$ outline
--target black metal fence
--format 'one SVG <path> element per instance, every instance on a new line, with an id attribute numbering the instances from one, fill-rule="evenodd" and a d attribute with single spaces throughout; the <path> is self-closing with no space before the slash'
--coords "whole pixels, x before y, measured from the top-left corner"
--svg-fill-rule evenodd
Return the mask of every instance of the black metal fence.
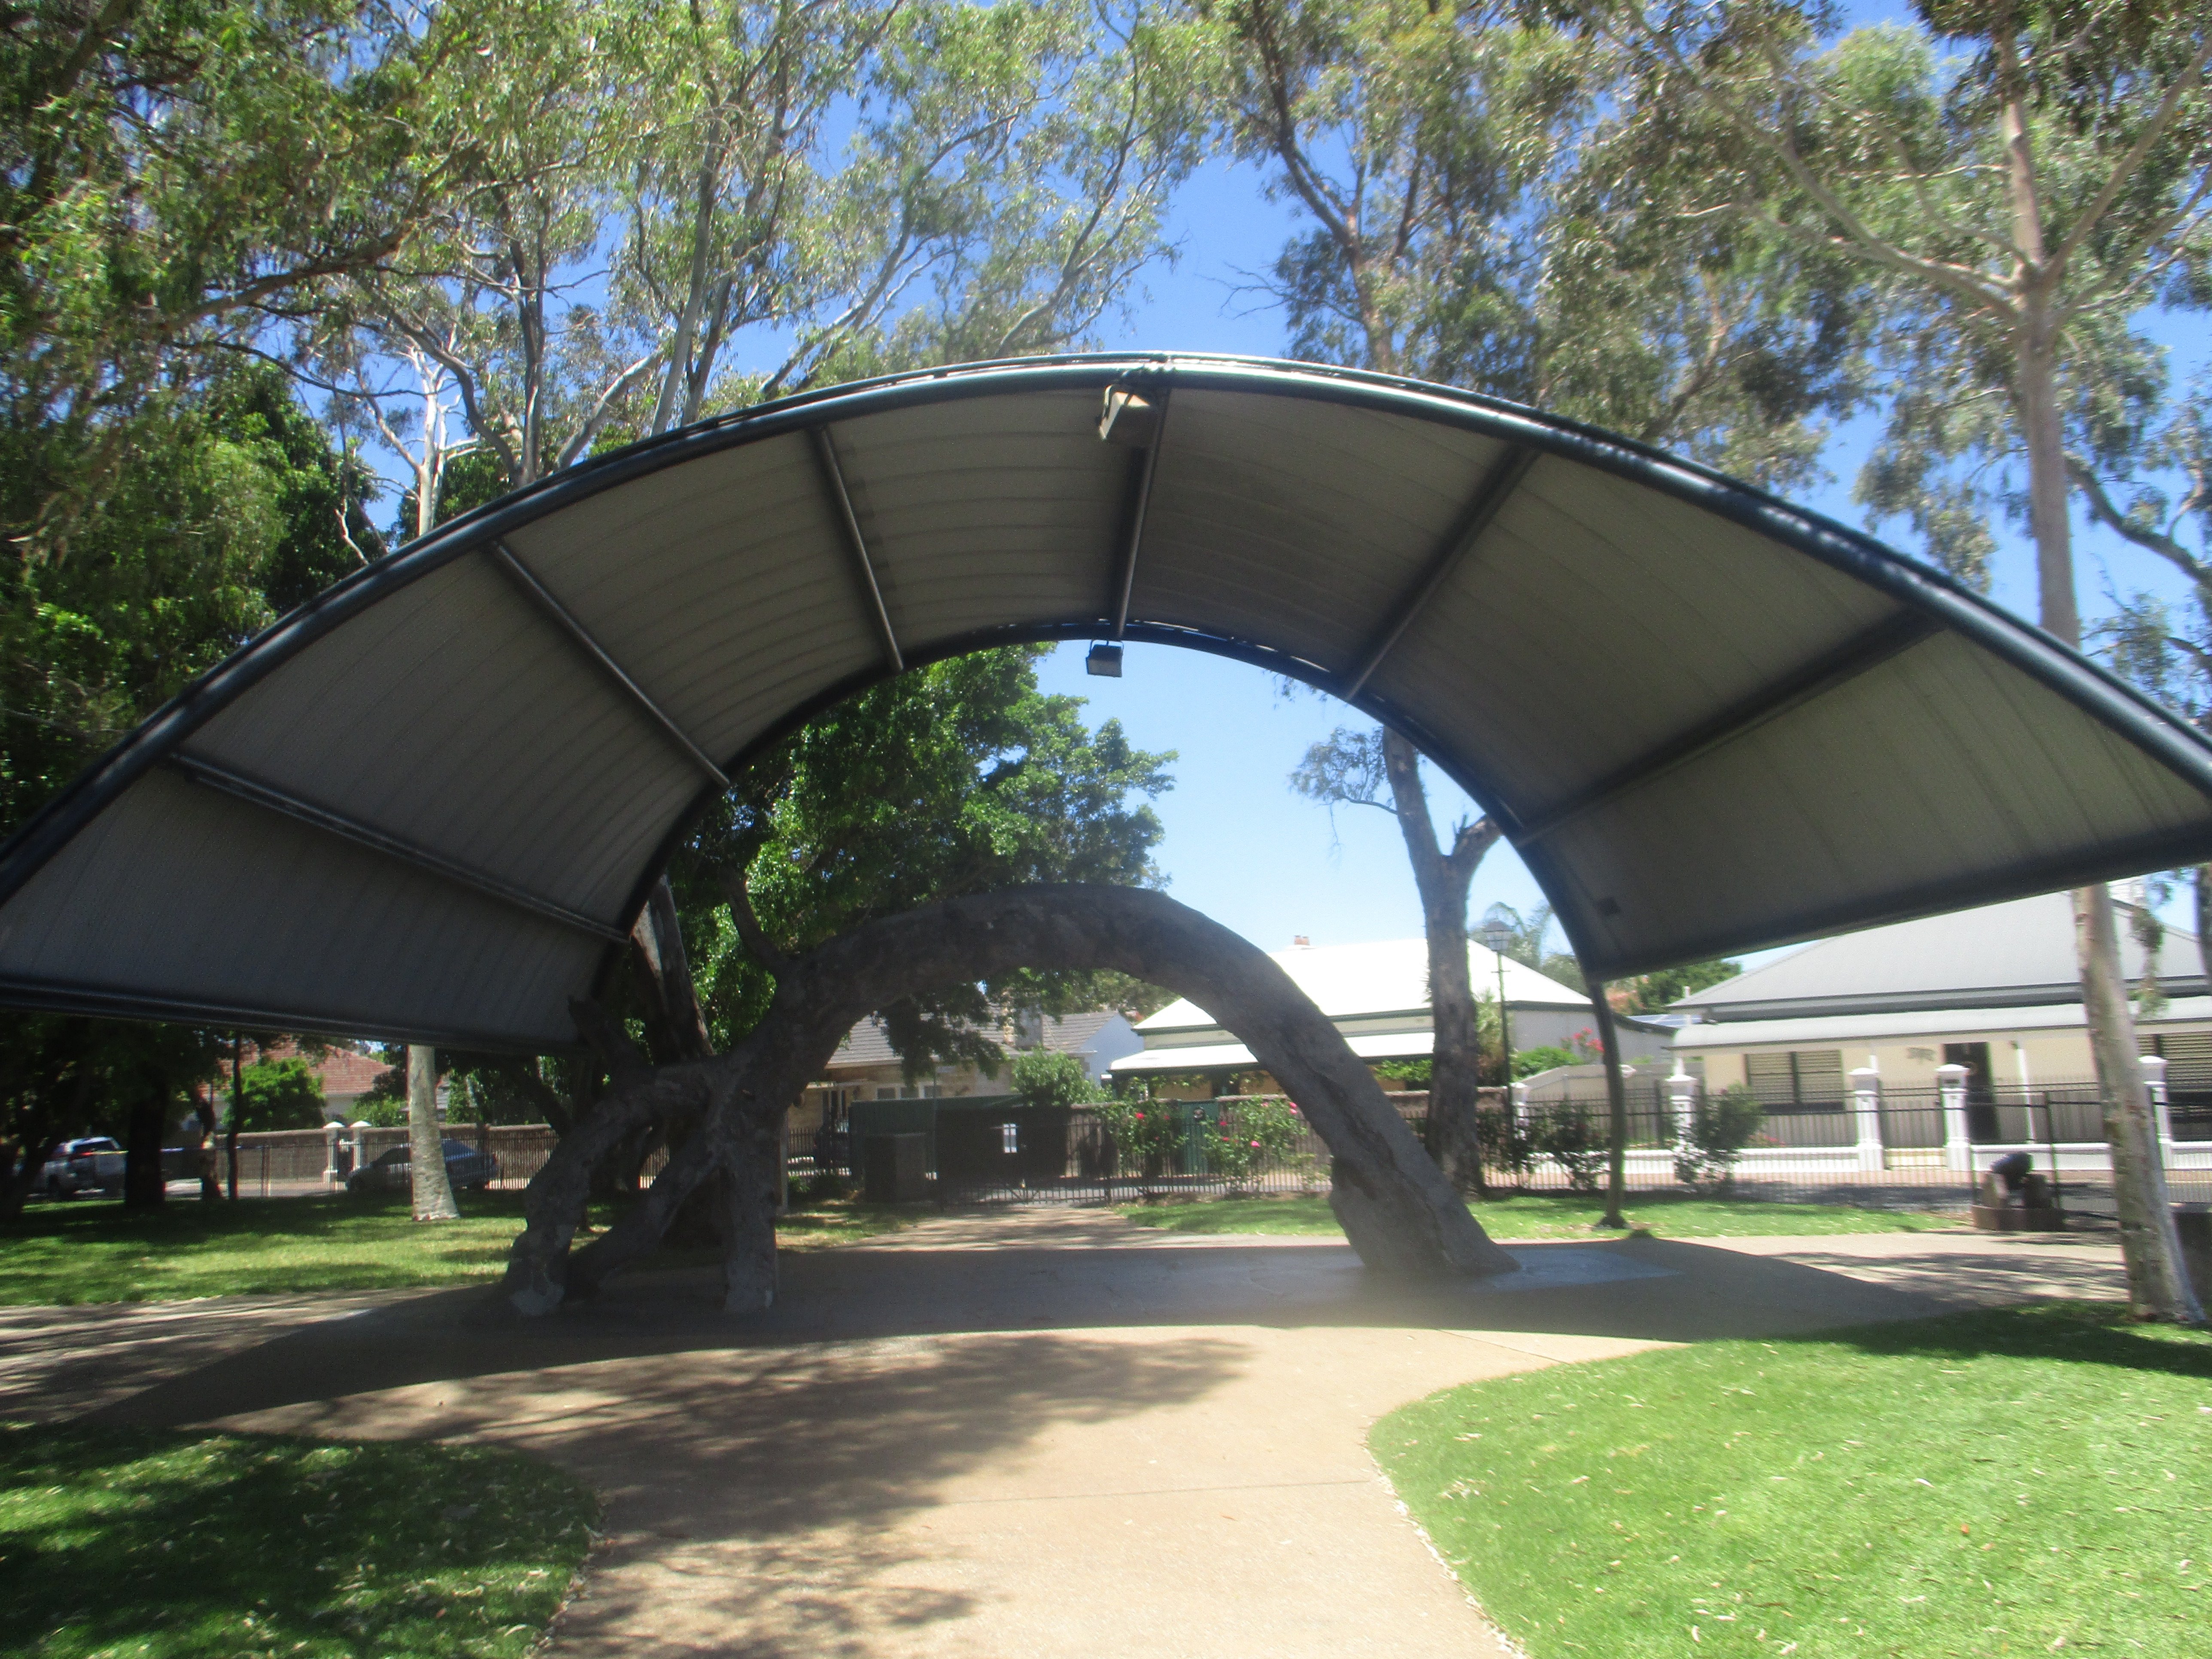
<path id="1" fill-rule="evenodd" d="M 1995 1158 L 2025 1150 L 2077 1214 L 2110 1213 L 2110 1175 L 2096 1084 L 2081 1079 L 1971 1090 L 1948 1108 L 1938 1089 L 1883 1088 L 1867 1108 L 1856 1097 L 1765 1103 L 1739 1147 L 1715 1155 L 1696 1146 L 1695 1127 L 1649 1076 L 1631 1080 L 1625 1176 L 1632 1192 L 1723 1191 L 1741 1198 L 1912 1209 L 1962 1209 Z M 929 1167 L 940 1202 L 1100 1204 L 1231 1195 L 1323 1194 L 1329 1189 L 1330 1155 L 1317 1136 L 1304 1132 L 1284 1152 L 1230 1173 L 1208 1155 L 1217 1127 L 1243 1103 L 1234 1098 L 1154 1104 L 1182 1115 L 1176 1145 L 1144 1160 L 1124 1156 L 1103 1112 L 1090 1107 L 1043 1118 L 1025 1111 L 969 1113 L 985 1133 L 953 1138 L 954 1168 Z M 1601 1091 L 1581 1086 L 1514 1108 L 1497 1089 L 1482 1091 L 1486 1184 L 1498 1191 L 1595 1191 L 1605 1182 L 1608 1106 Z M 407 1139 L 404 1127 L 343 1131 L 335 1148 L 316 1130 L 240 1136 L 238 1173 L 240 1194 L 270 1197 L 321 1192 Z M 2172 1139 L 2166 1177 L 2176 1200 L 2212 1201 L 2212 1092 L 2177 1092 L 2167 1109 Z M 494 1155 L 499 1189 L 520 1190 L 542 1168 L 558 1139 L 545 1126 L 447 1126 L 447 1136 Z M 861 1152 L 843 1122 L 793 1137 L 786 1170 L 794 1182 L 830 1175 L 857 1182 Z M 1417 1135 L 1424 1130 L 1428 1097 L 1417 1091 L 1389 1097 Z M 217 1180 L 228 1181 L 221 1142 L 211 1148 Z M 641 1171 L 649 1181 L 665 1153 Z"/>
<path id="2" fill-rule="evenodd" d="M 1632 1192 L 1715 1192 L 1747 1199 L 1922 1210 L 1964 1209 L 1996 1158 L 2023 1150 L 2077 1213 L 2111 1213 L 2110 1170 L 2096 1084 L 2075 1079 L 1969 1091 L 1948 1104 L 1939 1089 L 1887 1088 L 1863 1103 L 1856 1098 L 1764 1103 L 1739 1146 L 1698 1146 L 1695 1106 L 1686 1115 L 1650 1078 L 1629 1092 L 1625 1182 Z M 1081 1108 L 1066 1115 L 1064 1143 L 1042 1149 L 1009 1136 L 1004 1171 L 931 1170 L 939 1202 L 1106 1204 L 1218 1196 L 1327 1193 L 1330 1155 L 1310 1132 L 1286 1152 L 1233 1174 L 1212 1167 L 1210 1127 L 1241 1103 L 1234 1097 L 1172 1104 L 1187 1120 L 1176 1148 L 1137 1164 L 1121 1151 L 1102 1112 Z M 1485 1184 L 1499 1192 L 1599 1191 L 1607 1179 L 1608 1106 L 1602 1092 L 1580 1089 L 1510 1108 L 1498 1090 L 1484 1091 Z M 2176 1200 L 2212 1200 L 2212 1096 L 2201 1107 L 2174 1103 L 2168 1180 Z M 1391 1097 L 1417 1135 L 1425 1127 L 1426 1094 Z M 860 1152 L 842 1135 L 821 1138 L 843 1155 L 835 1170 L 856 1180 Z M 794 1179 L 825 1172 L 811 1149 L 790 1165 Z"/>

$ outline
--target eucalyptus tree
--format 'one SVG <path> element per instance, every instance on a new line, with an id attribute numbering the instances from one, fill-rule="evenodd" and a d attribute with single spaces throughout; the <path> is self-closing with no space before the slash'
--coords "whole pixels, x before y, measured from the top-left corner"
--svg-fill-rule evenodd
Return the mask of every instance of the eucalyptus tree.
<path id="1" fill-rule="evenodd" d="M 9 10 L 0 65 L 0 413 L 9 474 L 0 515 L 17 558 L 60 556 L 137 446 L 160 439 L 153 403 L 174 395 L 230 349 L 284 331 L 329 279 L 386 262 L 404 245 L 441 174 L 438 160 L 414 155 L 406 137 L 423 45 L 389 6 L 331 6 L 317 0 L 162 0 L 125 6 L 84 0 L 33 0 Z"/>
<path id="2" fill-rule="evenodd" d="M 979 7 L 951 0 L 698 0 L 683 8 L 561 0 L 465 0 L 431 16 L 444 76 L 422 99 L 421 147 L 453 154 L 459 179 L 407 262 L 369 273 L 328 320 L 323 351 L 357 392 L 393 374 L 410 399 L 450 386 L 465 441 L 503 489 L 526 483 L 605 446 L 793 390 L 934 360 L 1057 350 L 1079 340 L 1164 250 L 1160 225 L 1167 195 L 1198 154 L 1188 106 L 1192 55 L 1182 36 L 1142 13 L 1054 0 Z"/>
<path id="3" fill-rule="evenodd" d="M 1851 260 L 1874 285 L 1883 320 L 1881 354 L 1895 374 L 1890 439 L 1862 487 L 1877 507 L 1912 511 L 1935 550 L 1971 571 L 1989 544 L 1978 521 L 1997 506 L 2020 512 L 2036 550 L 2039 623 L 2069 645 L 2082 642 L 2069 519 L 2069 441 L 2106 457 L 2155 380 L 2155 359 L 2135 326 L 2152 303 L 2199 308 L 2212 296 L 2207 214 L 2212 184 L 2212 112 L 2203 93 L 2212 36 L 2204 11 L 2130 0 L 2032 0 L 1992 7 L 1933 0 L 1918 7 L 1921 27 L 1864 30 L 1825 45 L 1821 15 L 1783 4 L 1647 7 L 1581 0 L 1594 34 L 1632 55 L 1641 81 L 1634 105 L 1647 112 L 1693 106 L 1724 122 L 1735 154 L 1715 156 L 1697 210 L 1753 226 L 1820 256 Z M 2203 1316 L 2181 1263 L 2139 1060 L 2109 890 L 2094 884 L 2075 893 L 2078 960 L 2112 1158 L 2131 1300 L 2139 1313 L 2194 1321 Z"/>
<path id="4" fill-rule="evenodd" d="M 805 311 L 828 274 L 830 238 L 812 232 L 831 184 L 823 177 L 831 114 L 852 97 L 899 13 L 898 4 L 838 0 L 695 0 L 686 7 L 640 6 L 626 23 L 649 118 L 624 191 L 628 222 L 617 276 L 628 306 L 665 343 L 647 430 L 655 433 L 696 421 L 705 412 L 725 347 L 750 327 L 782 324 Z"/>
<path id="5" fill-rule="evenodd" d="M 2118 596 L 2114 613 L 2095 629 L 2106 658 L 2130 681 L 2205 729 L 2212 730 L 2212 385 L 2200 380 L 2166 416 L 2145 432 L 2145 441 L 2111 473 L 2077 450 L 2069 449 L 2069 469 L 2094 520 L 2163 562 L 2189 585 L 2178 606 L 2157 592 L 2137 589 Z M 2212 865 L 2199 864 L 2190 872 L 2200 954 L 2209 982 L 2212 982 Z"/>
<path id="6" fill-rule="evenodd" d="M 1626 57 L 1504 0 L 1354 4 L 1349 0 L 1194 0 L 1218 61 L 1215 112 L 1237 154 L 1255 161 L 1309 222 L 1258 283 L 1285 311 L 1295 354 L 1456 385 L 1566 411 L 1776 483 L 1805 476 L 1823 436 L 1819 416 L 1850 401 L 1856 335 L 1834 264 L 1820 264 L 1747 227 L 1687 222 L 1672 210 L 1666 184 L 1690 163 L 1625 166 Z M 1439 842 L 1416 749 L 1398 732 L 1340 729 L 1310 750 L 1292 784 L 1312 799 L 1383 806 L 1397 817 L 1423 906 L 1436 1038 L 1431 1107 L 1431 1147 L 1463 1182 L 1480 1182 L 1473 1115 L 1480 1048 L 1467 961 L 1466 896 L 1500 829 L 1488 817 L 1459 820 Z"/>
<path id="7" fill-rule="evenodd" d="M 1142 12 L 1044 0 L 991 8 L 900 0 L 725 0 L 684 10 L 646 6 L 628 26 L 640 88 L 666 89 L 652 112 L 628 197 L 629 228 L 611 273 L 624 316 L 665 349 L 646 431 L 694 421 L 708 409 L 913 363 L 1037 353 L 1075 341 L 1163 251 L 1159 225 L 1167 194 L 1199 153 L 1188 100 L 1190 54 L 1182 33 Z M 758 355 L 774 336 L 763 368 L 726 371 L 723 356 L 736 343 Z"/>
<path id="8" fill-rule="evenodd" d="M 599 13 L 573 0 L 457 0 L 427 15 L 434 64 L 415 112 L 417 148 L 453 157 L 451 180 L 405 258 L 368 270 L 325 321 L 332 334 L 356 323 L 375 349 L 419 358 L 453 388 L 472 441 L 484 450 L 504 488 L 517 488 L 580 458 L 623 410 L 623 399 L 649 376 L 657 353 L 610 322 L 592 291 L 601 283 L 600 246 L 616 202 L 615 182 L 636 133 L 623 54 L 599 35 Z M 349 356 L 343 343 L 325 350 Z"/>

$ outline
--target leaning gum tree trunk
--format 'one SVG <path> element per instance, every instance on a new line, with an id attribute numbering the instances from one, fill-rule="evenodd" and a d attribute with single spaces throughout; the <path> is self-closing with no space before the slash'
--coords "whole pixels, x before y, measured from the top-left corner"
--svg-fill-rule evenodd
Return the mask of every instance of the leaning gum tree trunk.
<path id="1" fill-rule="evenodd" d="M 1419 1275 L 1484 1275 L 1515 1271 L 1516 1261 L 1488 1239 L 1336 1030 L 1275 963 L 1244 939 L 1160 894 L 1121 887 L 1031 886 L 952 900 L 862 927 L 782 967 L 769 1013 L 738 1048 L 709 1060 L 628 1071 L 587 1120 L 560 1143 L 526 1196 L 526 1225 L 512 1249 L 506 1290 L 524 1313 L 548 1313 L 565 1298 L 588 1294 L 617 1268 L 649 1253 L 687 1199 L 712 1173 L 725 1172 L 725 1304 L 734 1312 L 763 1309 L 775 1295 L 774 1206 L 777 1116 L 818 1073 L 848 1029 L 872 1010 L 932 987 L 992 978 L 1018 968 L 1117 969 L 1188 996 L 1249 1046 L 1258 1063 L 1277 1078 L 1333 1154 L 1332 1208 L 1370 1269 Z M 654 1120 L 696 1121 L 645 1198 L 613 1228 L 572 1257 L 568 1247 L 582 1216 L 593 1164 L 639 1124 Z"/>
<path id="2" fill-rule="evenodd" d="M 2140 1058 L 2109 890 L 2100 883 L 2075 891 L 2075 939 L 2087 1024 L 2100 1085 L 2132 1310 L 2137 1316 L 2201 1324 L 2203 1316 L 2184 1266 Z M 2012 326 L 2016 408 L 2028 460 L 2031 529 L 2037 548 L 2040 623 L 2049 633 L 2078 649 L 2081 634 L 2072 563 L 2058 364 L 2063 319 L 2058 273 L 2047 260 L 2025 92 L 2009 36 L 1999 40 L 2007 95 L 2003 115 L 2008 191 L 2017 260 Z"/>
<path id="3" fill-rule="evenodd" d="M 1607 1158 L 1608 1175 L 1607 1207 L 1600 1225 L 1624 1230 L 1627 1225 L 1623 1211 L 1625 1194 L 1625 1163 L 1628 1127 L 1625 1083 L 1615 1020 L 1605 981 L 1593 978 L 1589 982 L 1592 1007 L 1602 1053 L 1608 1101 Z"/>
<path id="4" fill-rule="evenodd" d="M 1395 729 L 1384 727 L 1385 771 L 1423 908 L 1433 1033 L 1427 1132 L 1427 1150 L 1447 1177 L 1463 1190 L 1486 1192 L 1479 1129 L 1480 1035 L 1470 975 L 1466 916 L 1472 878 L 1498 833 L 1489 819 L 1459 828 L 1449 853 L 1438 848 L 1415 746 Z"/>
<path id="5" fill-rule="evenodd" d="M 2103 1103 L 2104 1127 L 2113 1166 L 2115 1200 L 2131 1308 L 2138 1316 L 2197 1324 L 2204 1317 L 2185 1265 L 2148 1093 L 2142 1074 L 2136 1034 L 2119 964 L 2118 930 L 2109 889 L 2099 884 L 2074 894 L 2078 955 L 2081 964 L 2085 1006 Z"/>
<path id="6" fill-rule="evenodd" d="M 410 1044 L 408 1051 L 408 1086 L 412 1219 L 421 1223 L 459 1218 L 442 1151 L 442 1132 L 436 1115 L 436 1066 L 434 1048 Z"/>

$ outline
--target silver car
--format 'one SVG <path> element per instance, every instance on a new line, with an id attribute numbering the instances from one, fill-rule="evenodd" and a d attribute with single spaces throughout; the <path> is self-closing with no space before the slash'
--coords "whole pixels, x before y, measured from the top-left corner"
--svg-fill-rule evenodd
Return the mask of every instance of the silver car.
<path id="1" fill-rule="evenodd" d="M 84 1137 L 63 1142 L 43 1167 L 36 1188 L 53 1197 L 69 1197 L 86 1191 L 120 1190 L 125 1159 L 125 1149 L 111 1137 Z"/>
<path id="2" fill-rule="evenodd" d="M 411 1185 L 411 1148 L 404 1143 L 390 1149 L 368 1164 L 353 1172 L 347 1180 L 347 1189 L 354 1194 L 408 1190 Z M 446 1139 L 442 1143 L 449 1184 L 456 1190 L 483 1190 L 499 1177 L 499 1166 L 496 1158 L 454 1139 Z"/>

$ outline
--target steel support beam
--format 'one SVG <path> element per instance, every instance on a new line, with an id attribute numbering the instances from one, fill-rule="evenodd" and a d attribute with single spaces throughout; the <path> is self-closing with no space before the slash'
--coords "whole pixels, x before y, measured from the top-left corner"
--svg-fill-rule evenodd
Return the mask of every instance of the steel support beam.
<path id="1" fill-rule="evenodd" d="M 907 665 L 890 617 L 876 571 L 855 512 L 830 430 L 826 426 L 817 426 L 811 429 L 822 470 L 860 577 L 868 606 L 889 662 L 894 672 L 902 672 Z"/>
<path id="2" fill-rule="evenodd" d="M 1796 673 L 1746 696 L 1717 715 L 1668 740 L 1548 811 L 1529 817 L 1515 839 L 1516 845 L 1538 841 L 1584 816 L 1844 686 L 1943 630 L 1937 620 L 1920 611 L 1899 612 L 1814 660 Z"/>
<path id="3" fill-rule="evenodd" d="M 1145 400 L 1154 404 L 1153 428 L 1139 470 L 1134 497 L 1130 508 L 1127 538 L 1111 599 L 1111 639 L 1118 642 L 1125 638 L 1135 577 L 1159 459 L 1164 447 L 1171 405 L 1171 388 L 1164 384 L 1144 391 Z"/>
<path id="4" fill-rule="evenodd" d="M 627 942 L 629 935 L 621 929 L 355 819 L 204 759 L 179 751 L 170 755 L 167 763 L 192 781 L 319 830 L 501 903 L 574 931 L 617 944 Z"/>
<path id="5" fill-rule="evenodd" d="M 1382 629 L 1375 637 L 1354 673 L 1344 682 L 1339 695 L 1346 700 L 1355 697 L 1443 584 L 1466 561 L 1538 458 L 1535 451 L 1510 446 L 1486 476 L 1468 507 L 1431 560 L 1419 580 L 1401 602 Z"/>
<path id="6" fill-rule="evenodd" d="M 503 542 L 496 539 L 484 544 L 485 550 L 514 584 L 593 663 L 694 767 L 726 792 L 731 782 L 712 759 L 699 748 L 665 711 L 659 706 L 528 568 L 522 564 Z"/>

